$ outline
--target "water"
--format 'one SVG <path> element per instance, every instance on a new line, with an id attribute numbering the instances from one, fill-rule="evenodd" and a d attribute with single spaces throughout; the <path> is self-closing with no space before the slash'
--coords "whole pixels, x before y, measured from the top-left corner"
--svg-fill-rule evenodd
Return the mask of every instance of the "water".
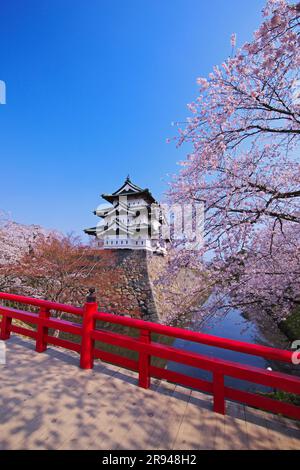
<path id="1" fill-rule="evenodd" d="M 289 349 L 289 344 L 286 337 L 280 331 L 277 326 L 270 317 L 261 315 L 258 322 L 252 318 L 245 318 L 240 310 L 232 309 L 226 316 L 211 318 L 201 323 L 194 319 L 193 326 L 193 330 L 221 337 L 283 349 Z M 290 373 L 295 373 L 295 367 L 275 361 L 269 361 L 263 358 L 246 354 L 191 342 L 177 338 L 173 344 L 174 347 L 209 356 L 257 367 L 264 369 L 270 367 L 274 370 Z M 167 369 L 197 378 L 212 381 L 212 374 L 207 371 L 173 362 L 168 362 Z M 225 384 L 230 387 L 238 388 L 242 390 L 268 392 L 273 390 L 261 385 L 226 377 Z"/>

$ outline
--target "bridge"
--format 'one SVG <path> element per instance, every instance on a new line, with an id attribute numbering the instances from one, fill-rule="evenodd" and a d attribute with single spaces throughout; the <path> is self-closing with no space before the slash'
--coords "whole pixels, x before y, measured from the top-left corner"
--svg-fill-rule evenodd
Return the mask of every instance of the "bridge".
<path id="1" fill-rule="evenodd" d="M 6 341 L 6 364 L 1 366 L 0 437 L 0 449 L 239 449 L 300 449 L 300 407 L 255 393 L 250 393 L 227 386 L 224 379 L 228 376 L 300 395 L 300 378 L 288 374 L 271 371 L 190 352 L 153 341 L 154 336 L 158 334 L 187 340 L 275 360 L 292 363 L 292 352 L 218 337 L 115 315 L 99 312 L 93 291 L 82 308 L 0 292 L 1 340 Z M 194 378 L 151 364 L 151 357 L 157 357 L 210 371 L 212 375 L 211 382 Z M 138 359 L 134 360 L 99 348 L 97 341 L 138 352 Z M 134 328 L 140 335 L 136 338 L 102 329 L 102 322 Z M 76 342 L 54 336 L 53 329 L 77 335 L 80 341 Z M 79 323 L 56 317 L 54 311 L 78 316 L 83 320 Z M 22 309 L 14 308 L 18 303 Z M 27 327 L 30 323 L 35 329 Z"/>

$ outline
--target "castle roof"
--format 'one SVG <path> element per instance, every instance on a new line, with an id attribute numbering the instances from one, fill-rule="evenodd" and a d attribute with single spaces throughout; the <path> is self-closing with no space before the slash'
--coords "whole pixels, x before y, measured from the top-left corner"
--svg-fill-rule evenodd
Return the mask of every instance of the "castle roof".
<path id="1" fill-rule="evenodd" d="M 156 202 L 154 198 L 148 188 L 141 188 L 133 183 L 131 181 L 129 176 L 128 176 L 123 184 L 119 189 L 114 192 L 110 194 L 102 194 L 102 198 L 108 201 L 108 202 L 112 202 L 119 198 L 120 196 L 135 197 L 143 197 L 151 203 L 155 203 Z"/>
<path id="2" fill-rule="evenodd" d="M 132 223 L 131 225 L 125 224 L 119 220 L 114 220 L 108 225 L 99 225 L 96 227 L 89 228 L 84 230 L 85 233 L 89 235 L 94 235 L 94 236 L 102 234 L 109 235 L 115 235 L 118 229 L 119 235 L 123 234 L 133 236 L 148 229 L 148 223 L 140 223 L 136 224 Z"/>
<path id="3" fill-rule="evenodd" d="M 136 218 L 137 214 L 138 216 L 140 211 L 145 209 L 147 207 L 146 206 L 142 204 L 138 204 L 133 207 L 131 207 L 126 203 L 121 198 L 116 205 L 112 206 L 104 207 L 106 208 L 96 209 L 93 213 L 96 215 L 100 217 L 105 218 L 109 216 L 118 212 L 118 214 L 126 214 Z"/>

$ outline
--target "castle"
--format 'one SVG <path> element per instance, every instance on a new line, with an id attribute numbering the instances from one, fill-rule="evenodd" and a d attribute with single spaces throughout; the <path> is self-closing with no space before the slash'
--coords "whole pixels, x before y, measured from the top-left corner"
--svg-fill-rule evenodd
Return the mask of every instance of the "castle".
<path id="1" fill-rule="evenodd" d="M 102 249 L 117 249 L 144 250 L 161 254 L 165 254 L 168 241 L 168 237 L 162 237 L 163 229 L 167 228 L 167 222 L 163 210 L 159 204 L 154 198 L 148 188 L 143 189 L 132 182 L 128 176 L 122 186 L 117 190 L 110 194 L 102 194 L 102 198 L 106 200 L 110 205 L 100 207 L 94 211 L 95 215 L 102 219 L 96 227 L 88 228 L 83 231 L 87 234 L 93 236 L 102 241 Z"/>
<path id="2" fill-rule="evenodd" d="M 173 277 L 168 278 L 171 248 L 170 244 L 169 225 L 162 206 L 154 198 L 148 188 L 143 189 L 132 182 L 128 176 L 121 187 L 111 194 L 101 195 L 109 204 L 101 205 L 93 213 L 101 219 L 98 225 L 83 231 L 96 239 L 95 260 L 101 261 L 98 268 L 102 276 L 98 276 L 97 295 L 100 310 L 105 312 L 134 317 L 156 322 L 163 321 L 183 304 L 186 314 L 195 303 L 195 297 L 190 295 L 192 286 L 196 286 L 197 274 L 187 267 L 179 270 Z M 161 281 L 167 279 L 167 284 Z"/>

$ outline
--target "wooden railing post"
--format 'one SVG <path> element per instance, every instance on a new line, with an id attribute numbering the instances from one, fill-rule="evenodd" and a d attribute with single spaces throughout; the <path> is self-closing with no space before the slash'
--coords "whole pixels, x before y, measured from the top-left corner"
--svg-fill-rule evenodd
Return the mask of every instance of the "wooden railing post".
<path id="1" fill-rule="evenodd" d="M 87 297 L 84 309 L 82 327 L 81 355 L 80 356 L 80 367 L 83 369 L 92 369 L 94 362 L 94 345 L 95 341 L 92 337 L 92 334 L 95 328 L 96 321 L 94 315 L 97 312 L 98 306 L 96 302 L 95 289 L 89 289 L 89 294 Z"/>
<path id="2" fill-rule="evenodd" d="M 36 351 L 40 353 L 44 352 L 47 348 L 47 344 L 46 337 L 48 334 L 48 327 L 44 326 L 44 322 L 43 321 L 44 319 L 48 319 L 50 316 L 50 310 L 44 307 L 40 307 L 39 314 L 39 321 L 37 330 L 36 347 Z"/>
<path id="3" fill-rule="evenodd" d="M 139 354 L 139 386 L 146 389 L 150 387 L 150 374 L 151 356 L 146 352 L 142 352 L 142 350 Z M 151 335 L 150 331 L 146 330 L 141 330 L 140 338 L 140 342 L 142 343 L 149 344 L 151 343 Z"/>
<path id="4" fill-rule="evenodd" d="M 215 371 L 213 374 L 213 392 L 214 404 L 213 406 L 214 412 L 225 415 L 225 400 L 224 379 L 224 375 L 219 371 Z"/>
<path id="5" fill-rule="evenodd" d="M 2 320 L 0 324 L 1 331 L 0 332 L 0 340 L 6 340 L 10 338 L 12 321 L 12 317 L 6 316 L 8 315 L 3 315 L 2 318 Z"/>

